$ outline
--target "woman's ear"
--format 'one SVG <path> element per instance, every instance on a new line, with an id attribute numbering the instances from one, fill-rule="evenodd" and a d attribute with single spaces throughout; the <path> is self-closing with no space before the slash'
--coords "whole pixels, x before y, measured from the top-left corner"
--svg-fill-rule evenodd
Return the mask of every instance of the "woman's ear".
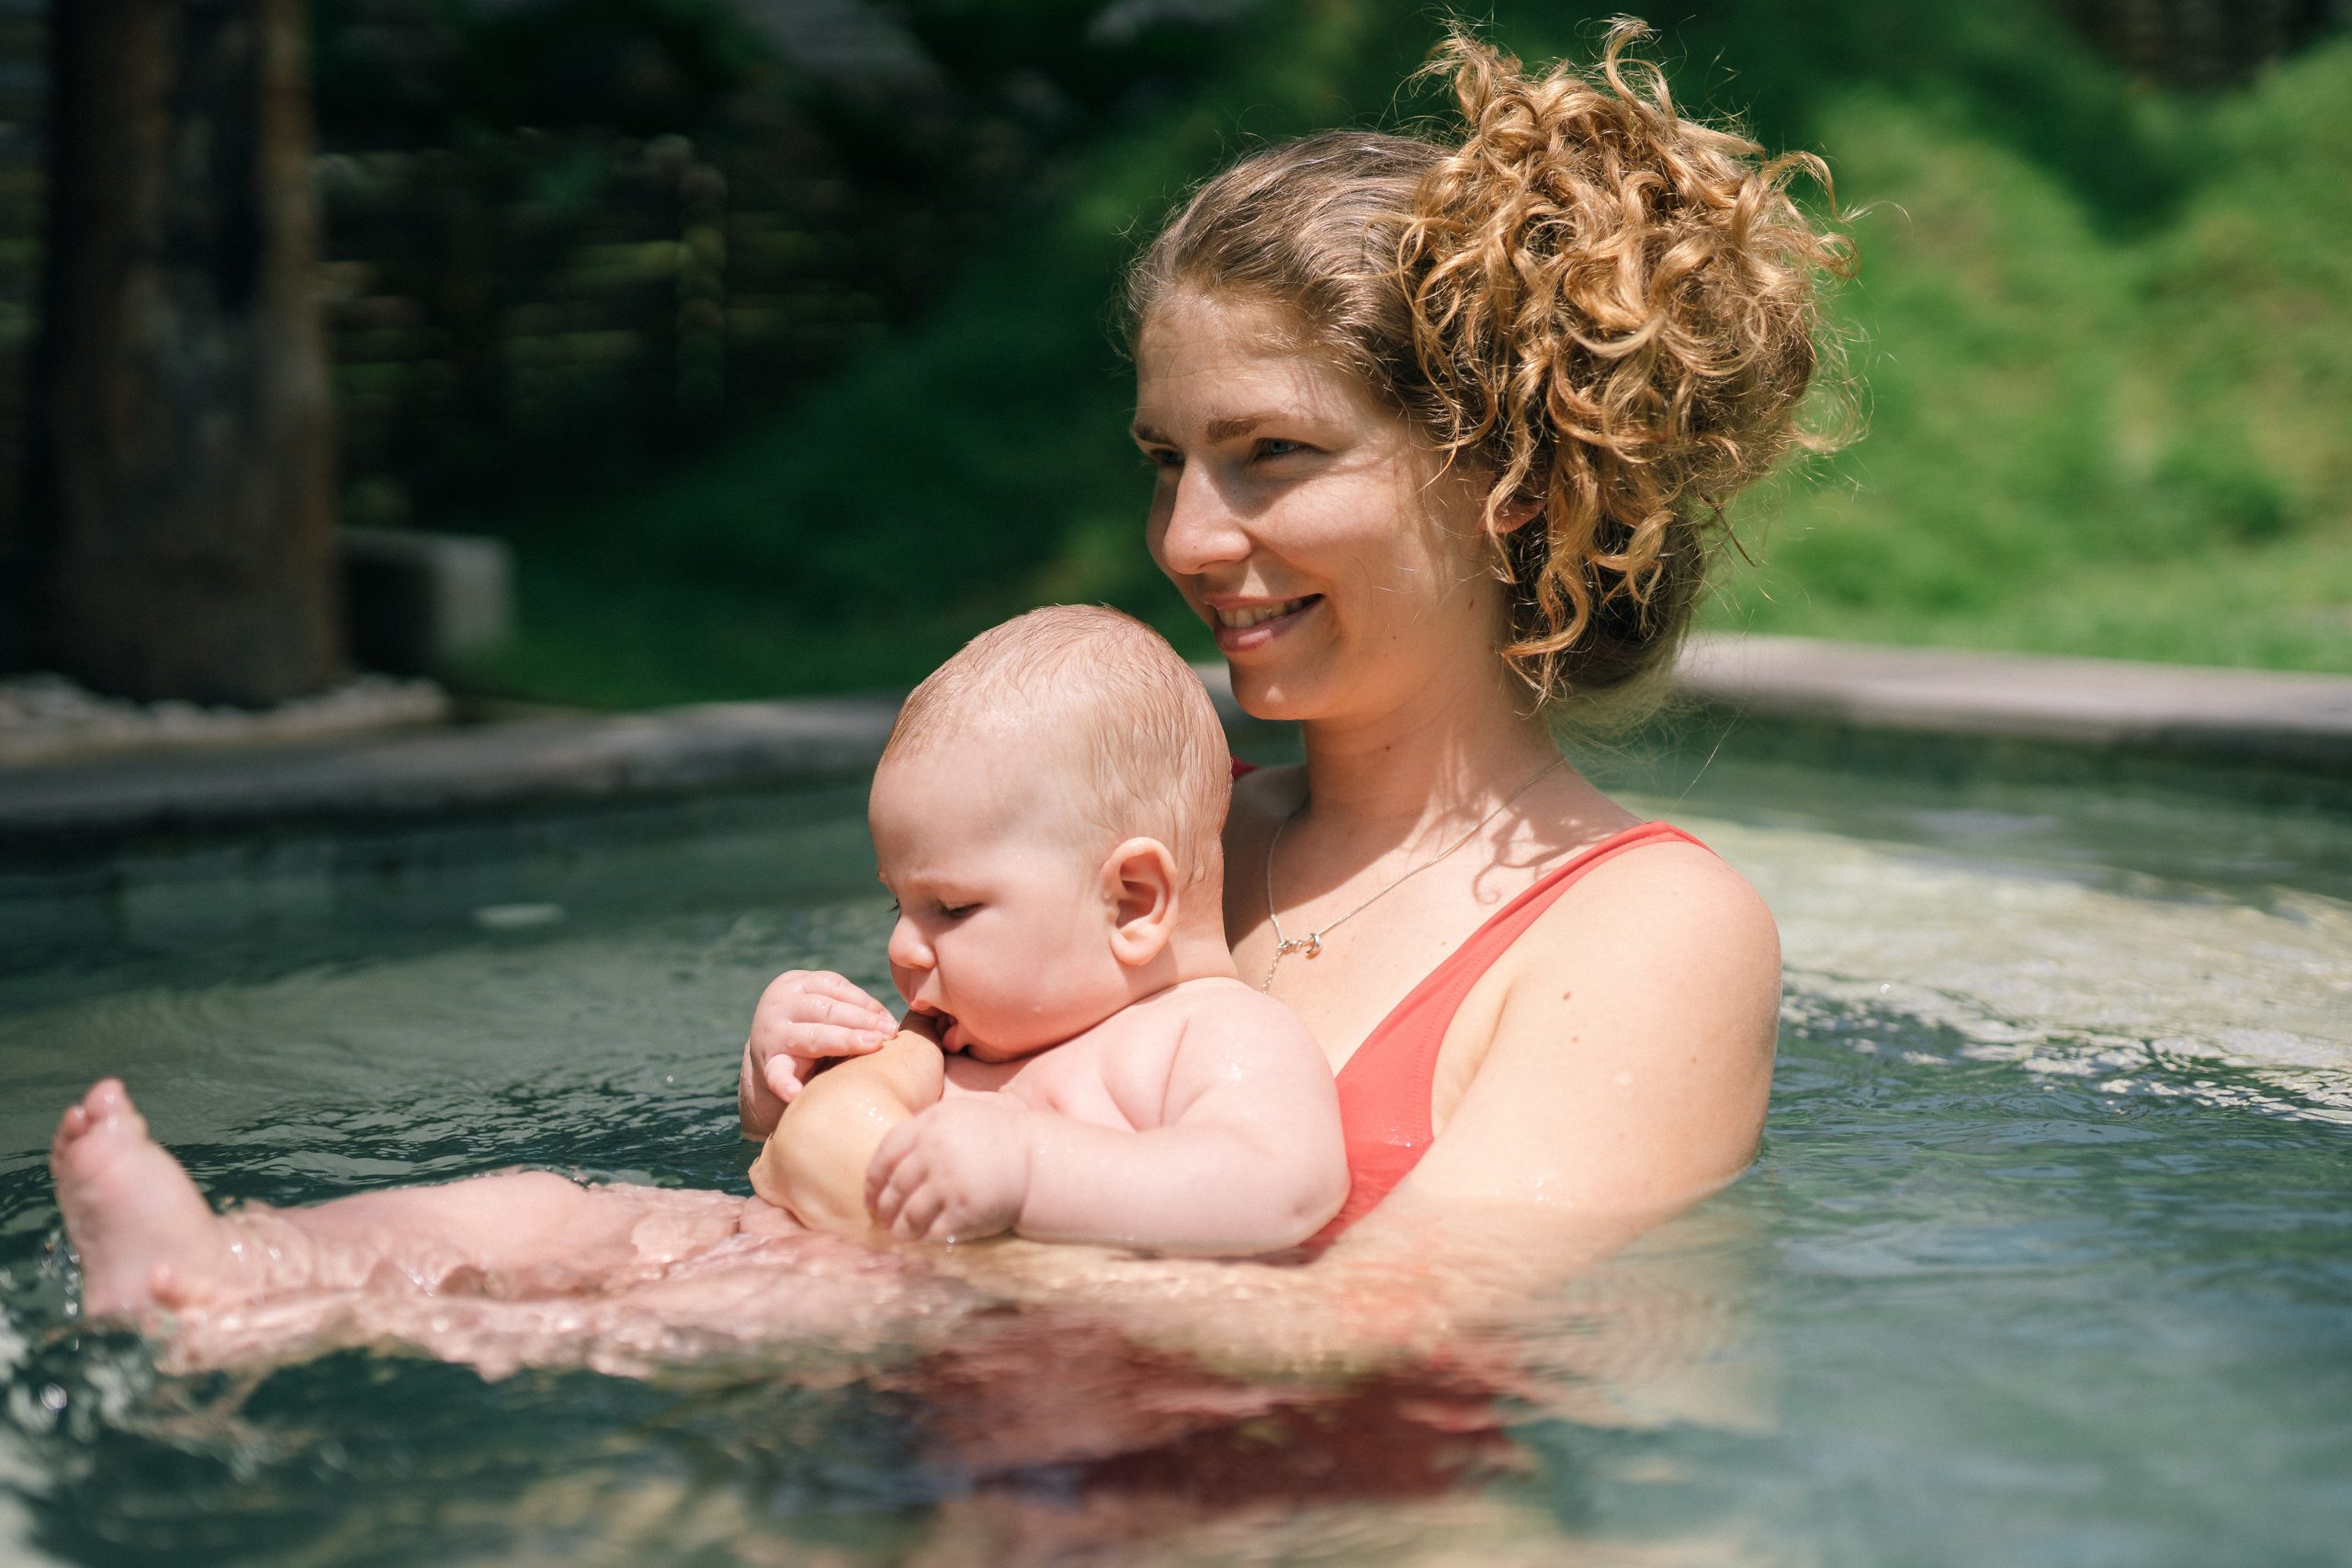
<path id="1" fill-rule="evenodd" d="M 1544 509 L 1544 499 L 1541 494 L 1525 493 L 1512 497 L 1497 510 L 1489 532 L 1498 536 L 1513 534 L 1542 515 Z"/>
<path id="2" fill-rule="evenodd" d="M 1157 839 L 1139 837 L 1126 840 L 1113 850 L 1101 869 L 1102 890 L 1113 915 L 1111 940 L 1114 955 L 1128 967 L 1140 967 L 1152 962 L 1166 947 L 1174 931 L 1179 908 L 1179 880 L 1170 852 Z"/>

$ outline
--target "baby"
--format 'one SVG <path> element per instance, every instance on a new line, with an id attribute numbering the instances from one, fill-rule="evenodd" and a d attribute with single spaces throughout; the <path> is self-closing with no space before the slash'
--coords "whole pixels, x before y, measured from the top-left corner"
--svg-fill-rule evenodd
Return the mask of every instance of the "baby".
<path id="1" fill-rule="evenodd" d="M 922 1026 L 817 1076 L 797 1094 L 752 1170 L 754 1190 L 813 1227 L 855 1234 L 872 1221 L 905 1239 L 964 1240 L 1010 1230 L 1029 1237 L 1212 1254 L 1259 1252 L 1301 1241 L 1334 1213 L 1347 1188 L 1335 1095 L 1321 1052 L 1293 1013 L 1238 980 L 1222 931 L 1220 834 L 1230 783 L 1222 735 L 1202 685 L 1156 633 L 1107 609 L 1039 610 L 982 635 L 917 689 L 903 707 L 874 780 L 868 817 L 882 877 L 899 905 L 888 952 L 894 982 Z M 754 1027 L 795 994 L 860 995 L 839 976 L 792 975 L 775 983 Z"/>
<path id="2" fill-rule="evenodd" d="M 547 1172 L 514 1172 L 279 1211 L 258 1204 L 216 1215 L 113 1079 L 99 1083 L 61 1120 L 51 1159 L 68 1233 L 84 1262 L 85 1311 L 96 1316 L 240 1302 L 295 1289 L 576 1295 L 654 1280 L 748 1237 L 790 1228 L 782 1210 L 813 1228 L 953 1242 L 1000 1234 L 1222 1256 L 1277 1250 L 1306 1239 L 1340 1207 L 1348 1186 L 1335 1090 L 1321 1051 L 1295 1014 L 1238 980 L 1222 934 L 1220 829 L 1229 786 L 1223 737 L 1201 684 L 1156 633 L 1107 609 L 1038 610 L 982 635 L 923 683 L 905 705 L 876 772 L 868 811 L 881 876 L 899 903 L 888 959 L 914 1025 L 831 1067 L 801 1089 L 752 1169 L 755 1199 L 616 1185 L 583 1187 Z M 786 976 L 762 1003 L 766 1014 L 786 992 L 854 991 L 836 976 Z"/>

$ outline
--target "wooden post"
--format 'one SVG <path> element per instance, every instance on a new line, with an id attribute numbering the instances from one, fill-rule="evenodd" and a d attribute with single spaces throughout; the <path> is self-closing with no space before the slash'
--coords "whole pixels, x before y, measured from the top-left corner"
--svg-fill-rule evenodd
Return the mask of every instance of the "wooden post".
<path id="1" fill-rule="evenodd" d="M 36 658 L 103 693 L 261 705 L 326 687 L 344 669 L 334 529 L 334 429 L 314 277 L 318 252 L 304 0 L 74 0 L 52 8 L 51 218 L 35 406 Z"/>

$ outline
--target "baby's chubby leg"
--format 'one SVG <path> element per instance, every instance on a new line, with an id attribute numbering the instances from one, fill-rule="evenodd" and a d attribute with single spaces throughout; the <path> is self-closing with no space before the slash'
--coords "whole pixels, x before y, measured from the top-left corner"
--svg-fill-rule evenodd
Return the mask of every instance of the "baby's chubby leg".
<path id="1" fill-rule="evenodd" d="M 281 1210 L 260 1206 L 216 1215 L 179 1163 L 148 1135 L 147 1125 L 119 1082 L 108 1078 L 64 1113 L 51 1148 L 51 1168 L 69 1236 L 84 1263 L 85 1313 L 94 1317 L 141 1314 L 153 1308 L 221 1305 L 304 1288 L 417 1294 L 458 1288 L 503 1295 L 572 1293 L 637 1278 L 734 1235 L 747 1202 L 720 1193 L 673 1193 L 630 1188 L 585 1188 L 548 1172 L 513 1172 L 435 1186 L 360 1194 L 312 1207 Z"/>

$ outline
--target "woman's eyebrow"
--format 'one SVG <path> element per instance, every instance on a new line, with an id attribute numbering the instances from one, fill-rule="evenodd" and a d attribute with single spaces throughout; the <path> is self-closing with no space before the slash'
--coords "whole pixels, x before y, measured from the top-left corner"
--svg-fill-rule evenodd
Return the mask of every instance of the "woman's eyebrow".
<path id="1" fill-rule="evenodd" d="M 1204 437 L 1211 444 L 1217 444 L 1247 434 L 1275 416 L 1266 413 L 1254 413 L 1213 419 L 1204 425 Z"/>
<path id="2" fill-rule="evenodd" d="M 1203 427 L 1205 443 L 1216 445 L 1248 434 L 1262 424 L 1278 417 L 1273 413 L 1257 412 L 1210 419 Z M 1136 442 L 1167 446 L 1177 445 L 1172 439 L 1138 419 L 1130 425 L 1130 434 Z"/>

